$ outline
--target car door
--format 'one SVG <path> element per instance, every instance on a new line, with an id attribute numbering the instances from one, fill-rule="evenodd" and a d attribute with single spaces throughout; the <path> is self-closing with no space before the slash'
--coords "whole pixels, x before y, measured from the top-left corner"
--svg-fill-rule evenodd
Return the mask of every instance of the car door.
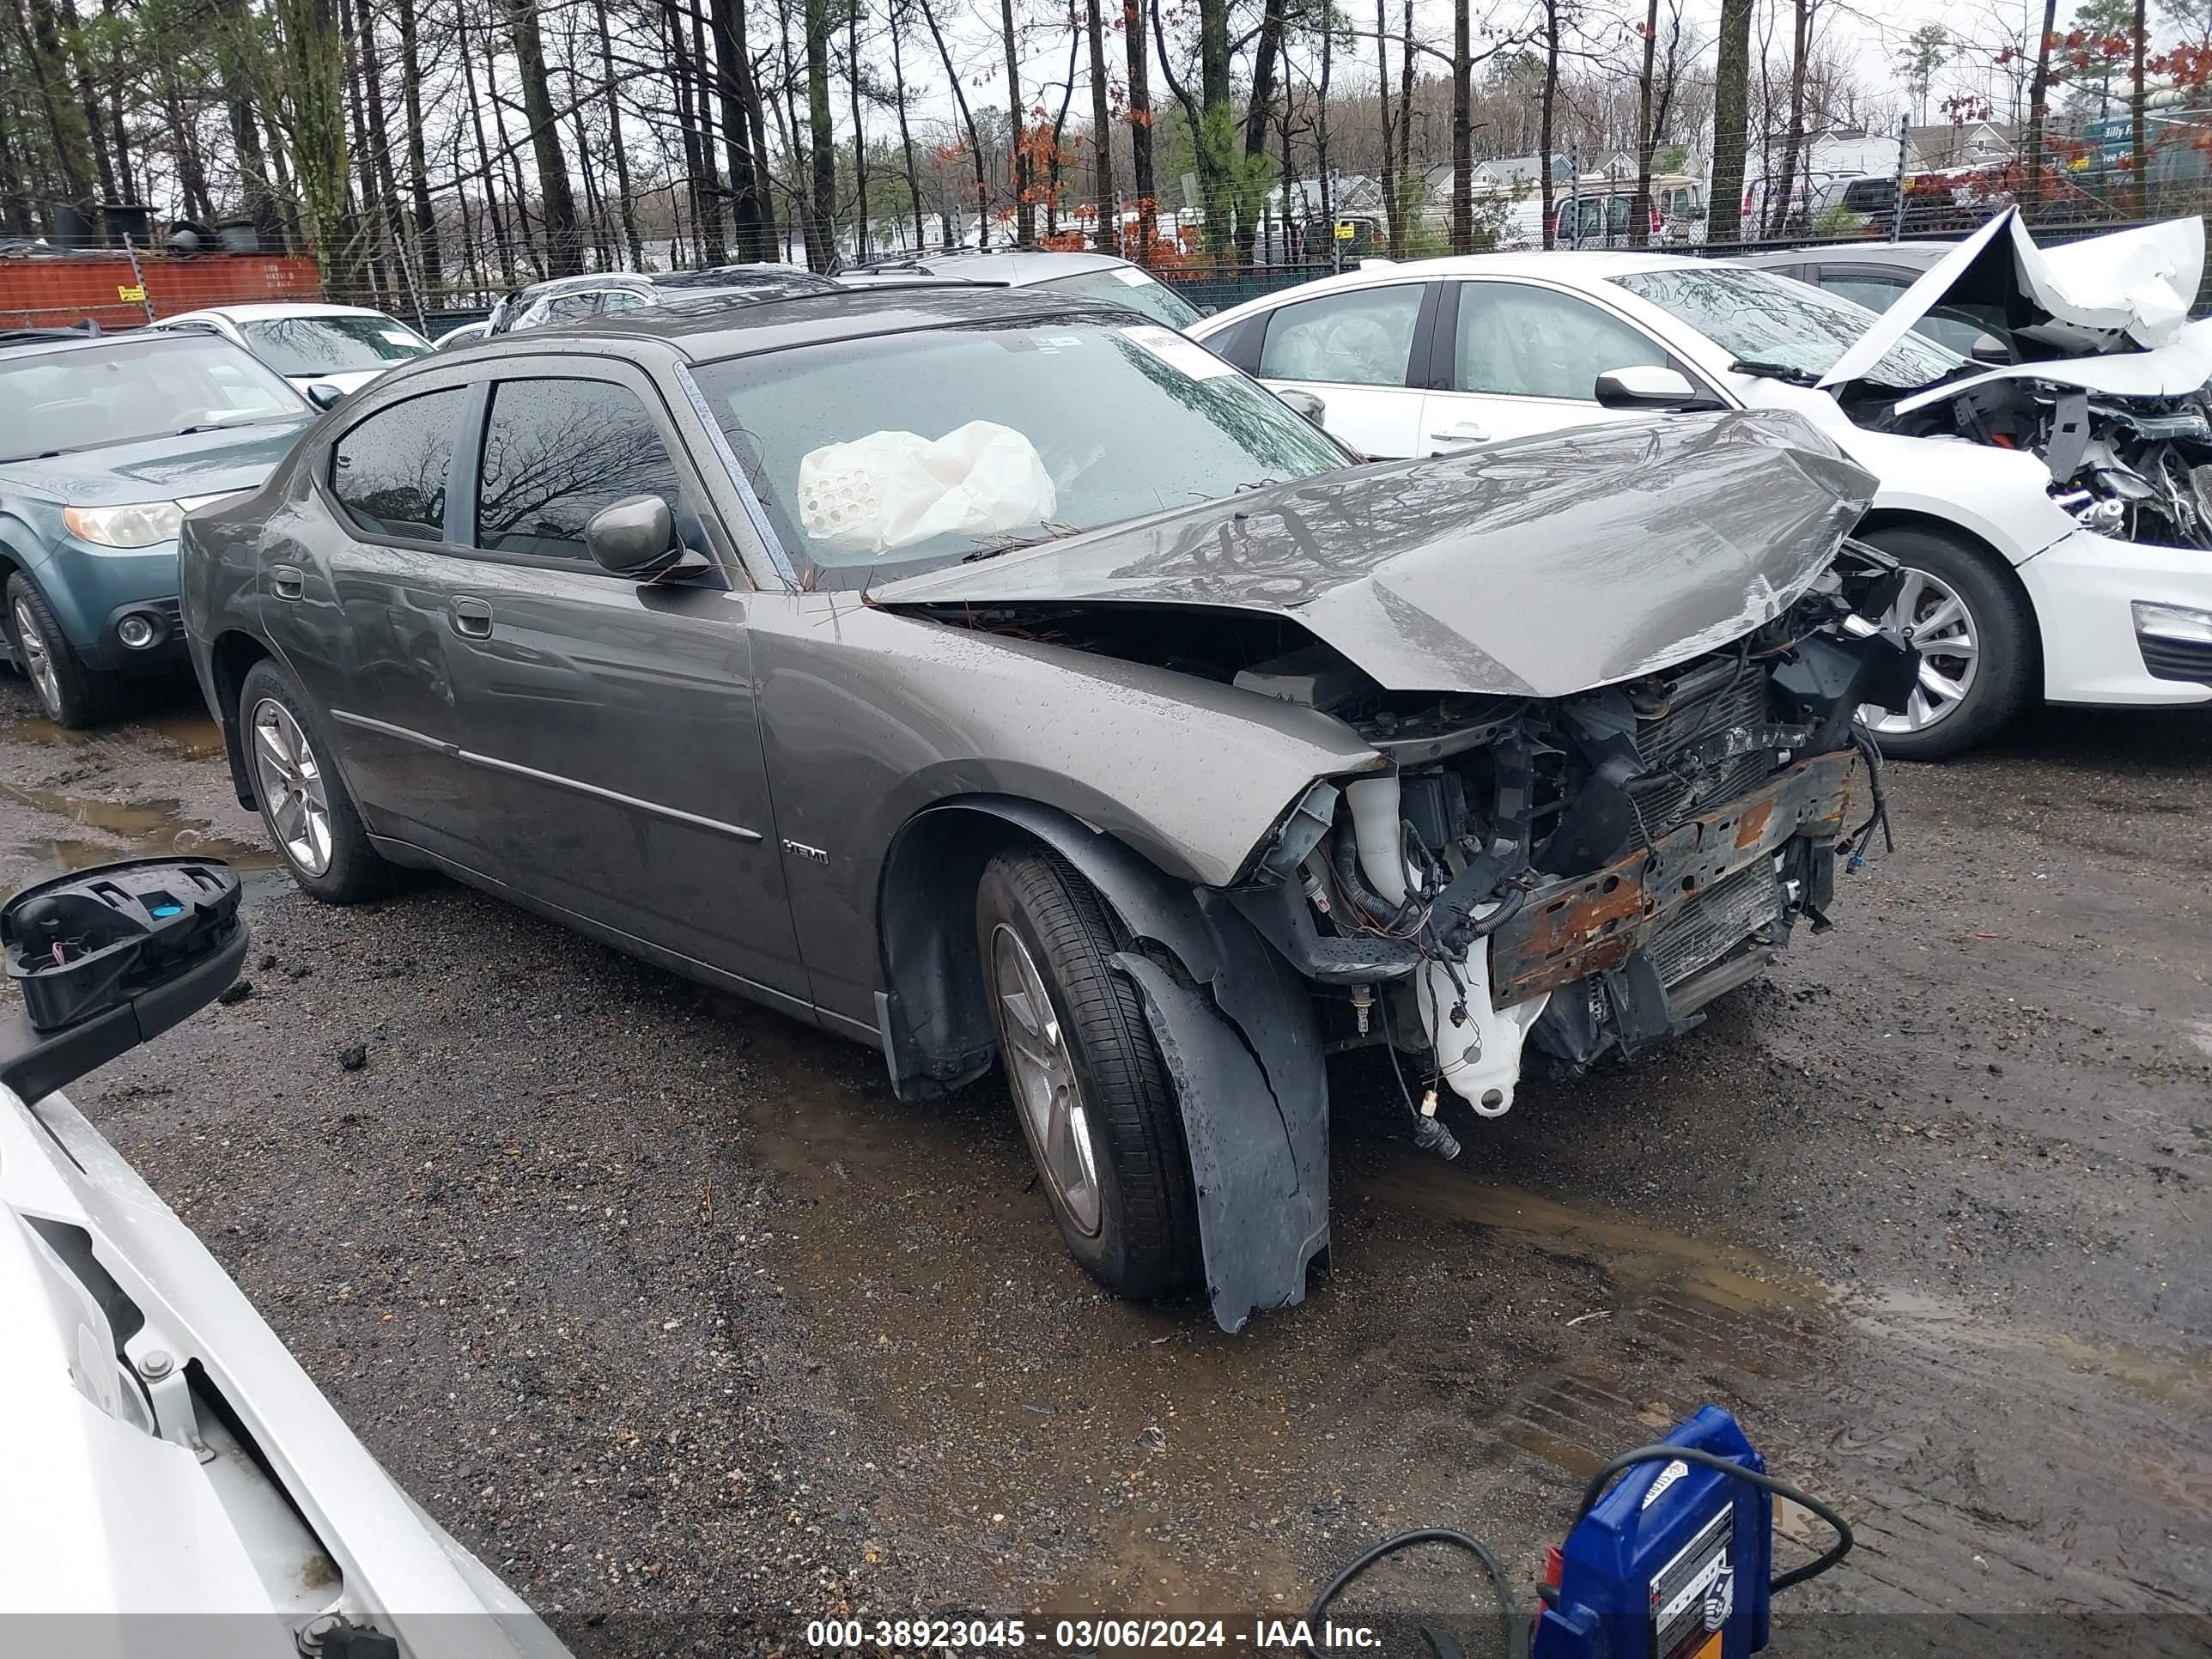
<path id="1" fill-rule="evenodd" d="M 583 356 L 504 360 L 487 390 L 472 458 L 473 507 L 446 629 L 460 744 L 477 778 L 491 874 L 524 895 L 644 945 L 803 1000 L 805 992 L 771 818 L 751 666 L 748 591 L 720 527 L 702 512 L 707 496 L 651 375 L 633 364 Z M 653 586 L 605 571 L 586 552 L 584 526 L 605 505 L 641 493 L 669 501 L 682 541 L 716 560 L 713 577 Z"/>
<path id="2" fill-rule="evenodd" d="M 477 395 L 464 369 L 415 376 L 368 404 L 319 449 L 303 470 L 300 496 L 270 519 L 260 567 L 272 645 L 332 726 L 338 763 L 368 830 L 465 862 L 472 858 L 469 781 L 454 756 L 457 732 L 444 640 L 457 522 L 448 512 L 456 453 Z"/>
<path id="3" fill-rule="evenodd" d="M 1676 367 L 1701 386 L 1703 380 L 1640 329 L 1580 295 L 1540 284 L 1496 278 L 1468 278 L 1448 281 L 1436 316 L 1430 379 L 1436 389 L 1425 395 L 1420 430 L 1426 453 L 1638 416 L 1642 411 L 1606 410 L 1594 398 L 1596 377 L 1606 371 L 1638 364 Z"/>
<path id="4" fill-rule="evenodd" d="M 1419 454 L 1422 391 L 1411 374 L 1414 346 L 1425 307 L 1432 302 L 1435 284 L 1416 279 L 1346 289 L 1304 300 L 1291 300 L 1267 313 L 1252 362 L 1256 376 L 1274 388 L 1305 390 L 1323 399 L 1327 430 L 1370 457 L 1395 459 Z"/>

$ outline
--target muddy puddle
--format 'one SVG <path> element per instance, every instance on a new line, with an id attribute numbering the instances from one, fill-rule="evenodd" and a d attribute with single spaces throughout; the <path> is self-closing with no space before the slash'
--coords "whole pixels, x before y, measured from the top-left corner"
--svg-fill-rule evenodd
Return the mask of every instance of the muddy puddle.
<path id="1" fill-rule="evenodd" d="M 884 1085 L 876 1055 L 757 1013 L 739 1012 L 757 1081 L 754 1141 L 783 1199 L 779 1269 L 875 1457 L 924 1510 L 918 1522 L 952 1540 L 1013 1600 L 1054 1613 L 1116 1608 L 1186 1615 L 1300 1605 L 1311 1590 L 1314 1560 L 1408 1524 L 1531 1507 L 1520 1455 L 1551 1470 L 1536 1483 L 1562 1497 L 1615 1450 L 1656 1437 L 1711 1392 L 1698 1372 L 1743 1363 L 1773 1374 L 1814 1369 L 1831 1298 L 1820 1283 L 1780 1262 L 1480 1178 L 1355 1124 L 1338 1132 L 1336 1256 L 1301 1307 L 1226 1336 L 1195 1299 L 1138 1308 L 1104 1295 L 1063 1254 L 1003 1091 L 993 1079 L 945 1103 L 901 1103 Z"/>
<path id="2" fill-rule="evenodd" d="M 179 800 L 167 799 L 121 802 L 76 797 L 62 791 L 0 781 L 0 806 L 13 805 L 78 825 L 93 833 L 82 836 L 31 836 L 14 842 L 16 854 L 35 866 L 38 876 L 58 874 L 125 858 L 185 856 L 221 859 L 246 872 L 277 869 L 278 855 L 269 846 L 231 839 L 215 832 L 208 820 L 191 816 Z"/>
<path id="3" fill-rule="evenodd" d="M 222 754 L 223 745 L 220 729 L 207 714 L 180 709 L 137 715 L 131 721 L 131 734 L 133 743 L 149 738 L 182 758 L 198 758 Z M 80 732 L 64 727 L 37 714 L 20 713 L 0 721 L 0 739 L 60 749 L 87 750 L 101 742 L 102 731 Z"/>

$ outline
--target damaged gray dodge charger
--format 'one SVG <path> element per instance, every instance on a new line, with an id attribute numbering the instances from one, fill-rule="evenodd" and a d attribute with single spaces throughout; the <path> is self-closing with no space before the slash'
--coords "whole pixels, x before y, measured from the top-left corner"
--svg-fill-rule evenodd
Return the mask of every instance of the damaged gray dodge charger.
<path id="1" fill-rule="evenodd" d="M 1363 467 L 1258 385 L 1148 319 L 1091 301 L 939 287 L 627 313 L 404 366 L 324 416 L 259 492 L 192 514 L 183 536 L 184 611 L 202 687 L 224 728 L 240 799 L 258 805 L 301 887 L 334 903 L 382 891 L 392 864 L 441 869 L 639 957 L 879 1047 L 902 1099 L 944 1095 L 1001 1064 L 1066 1246 L 1103 1285 L 1144 1297 L 1202 1279 L 1223 1326 L 1296 1302 L 1328 1236 L 1325 1054 L 1395 1044 L 1422 1139 L 1448 1149 L 1436 1093 L 1486 1116 L 1508 1110 L 1524 1062 L 1572 1072 L 1668 1036 L 1772 960 L 1800 917 L 1824 926 L 1838 857 L 1879 815 L 1877 763 L 1852 714 L 1910 689 L 1911 647 L 1839 624 L 1881 611 L 1882 561 L 1845 541 L 1871 482 L 1794 416 L 1737 413 L 1634 423 L 1425 462 Z"/>

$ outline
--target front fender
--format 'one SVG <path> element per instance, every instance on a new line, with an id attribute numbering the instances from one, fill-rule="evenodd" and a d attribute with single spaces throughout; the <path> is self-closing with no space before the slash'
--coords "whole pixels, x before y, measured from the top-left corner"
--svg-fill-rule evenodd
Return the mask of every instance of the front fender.
<path id="1" fill-rule="evenodd" d="M 1293 1305 L 1304 1299 L 1307 1265 L 1328 1246 L 1328 1122 L 1326 1079 L 1317 1024 L 1306 986 L 1216 890 L 1174 878 L 1114 838 L 1040 803 L 979 795 L 921 813 L 889 861 L 882 904 L 884 992 L 878 994 L 878 1022 L 894 1083 L 902 1095 L 936 1092 L 988 1069 L 994 1041 L 974 950 L 972 914 L 945 915 L 945 893 L 973 891 L 972 882 L 914 883 L 895 879 L 908 854 L 963 856 L 977 865 L 1016 837 L 1051 848 L 1089 881 L 1120 919 L 1133 946 L 1112 959 L 1139 991 L 1176 1092 L 1194 1171 L 1209 1302 L 1224 1330 L 1241 1330 L 1252 1312 Z M 1182 969 L 1176 975 L 1137 946 L 1151 945 Z"/>

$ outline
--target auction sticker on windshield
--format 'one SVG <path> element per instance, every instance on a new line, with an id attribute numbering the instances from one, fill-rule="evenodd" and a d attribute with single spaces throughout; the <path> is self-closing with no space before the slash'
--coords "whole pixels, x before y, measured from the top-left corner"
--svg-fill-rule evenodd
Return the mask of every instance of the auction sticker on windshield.
<path id="1" fill-rule="evenodd" d="M 1194 380 L 1205 380 L 1234 373 L 1231 366 L 1184 336 L 1156 324 L 1124 327 L 1119 331 L 1156 357 Z"/>

